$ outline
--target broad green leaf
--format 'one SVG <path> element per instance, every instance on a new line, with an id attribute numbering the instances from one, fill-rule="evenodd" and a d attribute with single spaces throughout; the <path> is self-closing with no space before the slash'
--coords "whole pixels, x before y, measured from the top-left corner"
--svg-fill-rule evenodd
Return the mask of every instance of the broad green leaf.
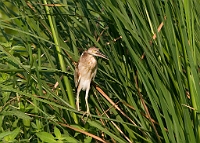
<path id="1" fill-rule="evenodd" d="M 23 112 L 22 112 L 18 110 L 14 110 L 10 111 L 2 112 L 3 115 L 14 115 L 18 117 L 19 118 L 27 120 L 31 120 L 31 117 L 30 117 Z"/>
<path id="2" fill-rule="evenodd" d="M 9 133 L 12 133 L 8 135 L 3 138 L 4 141 L 9 142 L 13 142 L 17 140 L 15 139 L 20 132 L 20 128 L 17 128 Z"/>
<path id="3" fill-rule="evenodd" d="M 54 129 L 54 133 L 57 139 L 61 139 L 62 135 L 59 129 L 55 126 Z"/>
<path id="4" fill-rule="evenodd" d="M 54 143 L 57 141 L 55 140 L 53 135 L 47 132 L 40 132 L 35 134 L 44 142 L 51 143 L 49 142 Z"/>
<path id="5" fill-rule="evenodd" d="M 13 133 L 11 131 L 8 131 L 0 133 L 0 139 L 1 141 L 4 137 L 9 135 Z"/>
<path id="6" fill-rule="evenodd" d="M 79 141 L 72 137 L 65 137 L 65 142 L 70 143 L 75 143 L 79 142 Z"/>

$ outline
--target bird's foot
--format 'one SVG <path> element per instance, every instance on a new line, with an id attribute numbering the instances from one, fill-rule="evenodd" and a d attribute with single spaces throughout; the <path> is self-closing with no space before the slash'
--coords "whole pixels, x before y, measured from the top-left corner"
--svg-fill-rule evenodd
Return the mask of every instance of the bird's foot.
<path id="1" fill-rule="evenodd" d="M 81 119 L 86 123 L 88 119 L 89 115 L 91 119 L 91 115 L 89 111 L 85 111 L 87 112 L 84 112 L 82 118 Z M 86 115 L 86 120 L 84 120 L 84 118 Z"/>

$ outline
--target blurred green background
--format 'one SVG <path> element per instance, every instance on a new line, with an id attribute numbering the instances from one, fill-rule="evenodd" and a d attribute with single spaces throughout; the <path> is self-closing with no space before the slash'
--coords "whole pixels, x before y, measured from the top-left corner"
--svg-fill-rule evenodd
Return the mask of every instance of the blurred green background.
<path id="1" fill-rule="evenodd" d="M 189 143 L 200 142 L 200 135 L 199 114 L 200 108 L 199 67 L 200 54 L 199 50 L 200 40 L 200 2 L 196 0 L 189 1 L 177 0 L 97 0 L 88 0 L 84 1 L 78 0 L 37 0 L 33 1 L 21 0 L 1 0 L 0 5 L 0 121 L 0 142 L 56 142 L 60 143 L 75 142 L 118 142 L 122 143 L 131 142 L 152 142 Z M 98 58 L 98 71 L 89 94 L 89 104 L 91 115 L 88 119 L 83 115 L 85 110 L 84 92 L 81 92 L 81 113 L 75 109 L 75 99 L 76 91 L 73 78 L 74 67 L 81 53 L 92 46 L 96 46 L 109 58 L 109 62 Z"/>

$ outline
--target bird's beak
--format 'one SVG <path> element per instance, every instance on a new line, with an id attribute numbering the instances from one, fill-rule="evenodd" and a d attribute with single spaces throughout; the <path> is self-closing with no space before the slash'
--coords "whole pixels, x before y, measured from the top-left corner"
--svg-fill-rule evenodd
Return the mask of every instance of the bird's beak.
<path id="1" fill-rule="evenodd" d="M 99 51 L 98 51 L 96 55 L 97 56 L 103 58 L 107 60 L 109 60 L 108 57 Z"/>

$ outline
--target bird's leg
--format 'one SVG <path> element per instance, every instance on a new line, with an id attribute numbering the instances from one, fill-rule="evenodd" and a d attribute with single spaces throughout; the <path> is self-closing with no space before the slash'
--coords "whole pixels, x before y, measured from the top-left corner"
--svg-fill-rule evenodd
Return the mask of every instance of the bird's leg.
<path id="1" fill-rule="evenodd" d="M 85 97 L 86 107 L 87 108 L 86 113 L 88 115 L 90 115 L 90 112 L 88 103 L 88 99 L 90 87 L 86 89 L 86 93 Z"/>
<path id="2" fill-rule="evenodd" d="M 78 111 L 80 111 L 79 102 L 79 98 L 80 90 L 81 90 L 79 85 L 77 89 L 76 102 L 76 106 Z"/>
<path id="3" fill-rule="evenodd" d="M 89 95 L 90 85 L 86 90 L 85 100 L 86 104 L 86 108 L 87 108 L 86 112 L 83 114 L 82 119 L 83 121 L 83 118 L 86 114 L 87 117 L 85 121 L 86 122 L 88 118 L 88 116 L 91 116 L 90 113 L 88 102 L 88 97 Z"/>

